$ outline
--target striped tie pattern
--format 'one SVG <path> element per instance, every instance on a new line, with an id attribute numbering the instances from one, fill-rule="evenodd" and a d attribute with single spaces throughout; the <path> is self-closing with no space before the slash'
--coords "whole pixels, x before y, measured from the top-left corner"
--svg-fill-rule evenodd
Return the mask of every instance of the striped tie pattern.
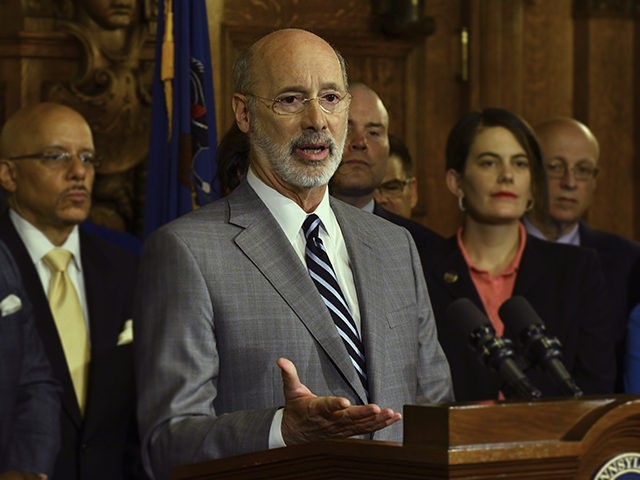
<path id="1" fill-rule="evenodd" d="M 322 222 L 316 214 L 309 214 L 305 220 L 302 226 L 306 241 L 305 258 L 309 273 L 333 319 L 339 334 L 343 341 L 364 388 L 368 391 L 368 385 L 365 365 L 364 348 L 353 318 L 338 283 L 337 278 L 322 241 L 319 236 L 319 232 Z"/>

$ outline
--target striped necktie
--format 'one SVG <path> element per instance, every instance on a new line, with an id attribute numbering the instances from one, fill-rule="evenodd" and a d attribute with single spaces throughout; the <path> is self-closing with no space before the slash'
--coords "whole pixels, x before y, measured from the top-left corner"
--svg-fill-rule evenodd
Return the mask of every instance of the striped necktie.
<path id="1" fill-rule="evenodd" d="M 310 213 L 305 220 L 302 226 L 306 241 L 305 259 L 309 273 L 330 313 L 333 320 L 365 389 L 368 393 L 368 385 L 365 364 L 364 347 L 349 308 L 338 283 L 337 278 L 319 234 L 322 223 L 318 216 Z"/>
<path id="2" fill-rule="evenodd" d="M 48 295 L 49 302 L 64 352 L 81 413 L 84 412 L 90 351 L 86 323 L 77 292 L 67 273 L 67 268 L 72 256 L 71 252 L 63 249 L 53 249 L 42 258 L 51 271 Z"/>

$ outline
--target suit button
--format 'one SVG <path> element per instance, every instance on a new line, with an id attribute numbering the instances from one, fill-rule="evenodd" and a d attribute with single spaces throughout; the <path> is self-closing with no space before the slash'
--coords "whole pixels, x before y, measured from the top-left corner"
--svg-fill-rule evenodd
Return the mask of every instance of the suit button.
<path id="1" fill-rule="evenodd" d="M 83 450 L 87 450 L 89 446 L 88 443 L 82 443 L 81 445 L 81 449 Z"/>

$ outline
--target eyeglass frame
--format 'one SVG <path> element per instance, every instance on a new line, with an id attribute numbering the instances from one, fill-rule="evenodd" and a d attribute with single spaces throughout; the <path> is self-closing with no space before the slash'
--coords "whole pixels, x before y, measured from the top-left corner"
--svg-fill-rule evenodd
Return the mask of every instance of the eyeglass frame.
<path id="1" fill-rule="evenodd" d="M 287 116 L 290 115 L 296 115 L 302 113 L 307 107 L 312 100 L 316 100 L 323 112 L 330 114 L 342 113 L 348 109 L 352 98 L 351 94 L 346 91 L 337 103 L 338 105 L 346 101 L 346 105 L 343 110 L 331 111 L 326 109 L 319 101 L 320 96 L 309 98 L 303 98 L 302 101 L 303 106 L 299 111 L 293 112 L 283 112 L 276 110 L 276 105 L 280 99 L 289 96 L 296 96 L 292 94 L 288 95 L 280 95 L 274 98 L 268 98 L 249 93 L 243 94 L 247 97 L 252 97 L 262 101 L 264 105 L 277 115 Z M 326 92 L 336 95 L 342 95 L 342 94 L 334 92 Z"/>
<path id="2" fill-rule="evenodd" d="M 45 158 L 45 153 L 51 153 L 46 150 L 39 152 L 11 157 L 7 157 L 7 160 L 21 160 L 30 159 L 42 161 L 45 166 L 61 168 L 56 166 L 61 165 L 68 166 L 70 163 L 74 155 L 79 159 L 84 166 L 91 166 L 95 169 L 101 165 L 101 161 L 96 157 L 94 152 L 83 152 L 73 154 L 67 150 L 60 149 L 60 152 L 64 158 L 64 160 L 51 160 L 49 164 Z M 83 160 L 82 155 L 86 153 L 91 155 L 91 160 Z"/>
<path id="3" fill-rule="evenodd" d="M 382 195 L 389 195 L 393 197 L 397 197 L 401 195 L 404 191 L 415 179 L 415 177 L 409 177 L 403 180 L 395 178 L 379 185 L 376 189 Z M 384 186 L 394 182 L 396 182 L 402 185 L 397 194 L 390 194 L 388 189 Z"/>
<path id="4" fill-rule="evenodd" d="M 576 180 L 583 181 L 588 181 L 596 178 L 599 171 L 599 166 L 589 164 L 588 169 L 591 171 L 587 174 L 579 173 L 578 175 L 575 170 L 580 167 L 584 168 L 584 166 L 579 163 L 573 165 L 570 168 L 565 160 L 558 159 L 554 159 L 549 162 L 544 162 L 544 167 L 548 178 L 559 179 L 563 179 L 570 171 Z M 550 172 L 549 168 L 552 163 L 557 163 L 562 166 L 562 173 Z"/>

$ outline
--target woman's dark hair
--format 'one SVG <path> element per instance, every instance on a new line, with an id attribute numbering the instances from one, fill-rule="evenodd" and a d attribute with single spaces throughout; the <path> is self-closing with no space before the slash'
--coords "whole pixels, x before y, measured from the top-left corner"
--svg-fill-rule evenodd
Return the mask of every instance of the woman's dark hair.
<path id="1" fill-rule="evenodd" d="M 531 173 L 532 192 L 536 207 L 543 212 L 547 211 L 547 202 L 546 176 L 540 147 L 532 129 L 526 121 L 513 112 L 500 108 L 487 108 L 480 111 L 470 112 L 459 120 L 452 129 L 447 140 L 446 151 L 446 170 L 452 169 L 463 175 L 471 146 L 477 135 L 486 128 L 495 127 L 502 127 L 509 130 L 525 151 L 529 161 Z"/>
<path id="2" fill-rule="evenodd" d="M 232 125 L 222 138 L 217 149 L 217 164 L 218 162 L 217 177 L 219 183 L 222 196 L 226 196 L 238 186 L 246 176 L 249 166 L 249 143 L 247 135 L 239 129 L 235 122 Z"/>

